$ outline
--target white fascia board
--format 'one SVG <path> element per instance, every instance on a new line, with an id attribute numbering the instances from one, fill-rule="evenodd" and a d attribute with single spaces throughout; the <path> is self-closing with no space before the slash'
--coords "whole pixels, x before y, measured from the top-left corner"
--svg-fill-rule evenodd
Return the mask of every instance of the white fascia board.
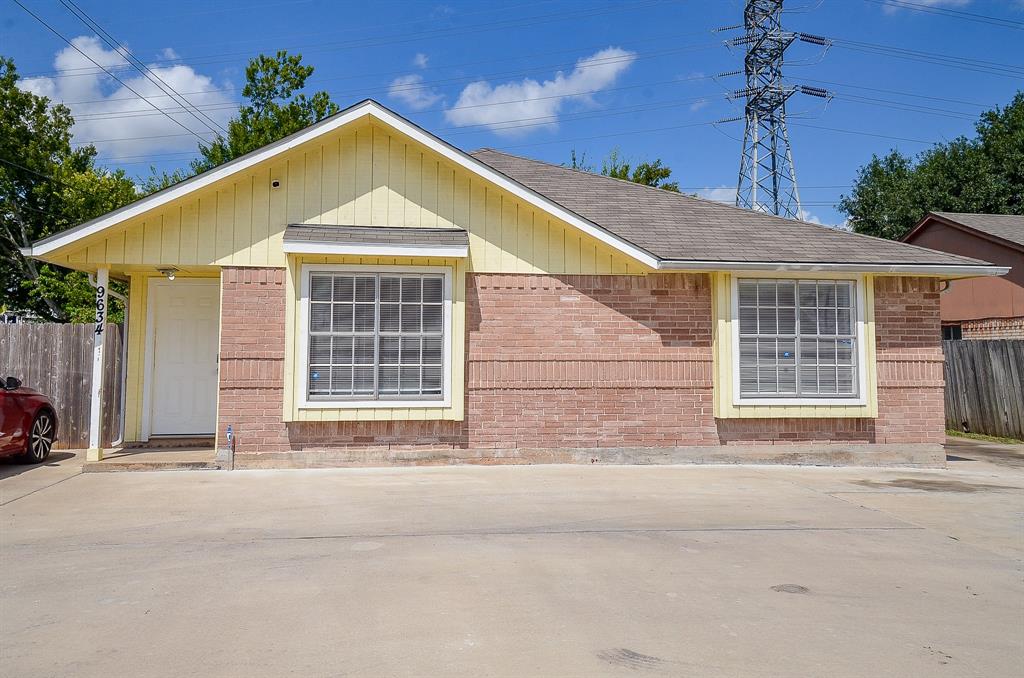
<path id="1" fill-rule="evenodd" d="M 137 216 L 249 168 L 270 158 L 332 131 L 366 115 L 373 117 L 429 148 L 454 163 L 486 179 L 530 204 L 551 214 L 615 249 L 652 268 L 658 268 L 659 259 L 650 253 L 613 234 L 488 166 L 371 100 L 367 100 L 320 123 L 224 165 L 62 233 L 35 243 L 26 256 L 42 256 L 77 240 L 91 236 L 107 228 Z"/>
<path id="2" fill-rule="evenodd" d="M 348 255 L 417 257 L 450 258 L 463 258 L 468 257 L 468 245 L 433 245 L 427 246 L 417 245 L 371 244 L 304 241 L 300 242 L 283 242 L 283 252 L 290 254 Z"/>
<path id="3" fill-rule="evenodd" d="M 929 275 L 970 276 L 1003 276 L 1011 269 L 1000 266 L 909 264 L 883 264 L 764 262 L 691 261 L 677 260 L 662 260 L 657 267 L 662 270 L 753 271 L 838 272 L 881 273 Z"/>

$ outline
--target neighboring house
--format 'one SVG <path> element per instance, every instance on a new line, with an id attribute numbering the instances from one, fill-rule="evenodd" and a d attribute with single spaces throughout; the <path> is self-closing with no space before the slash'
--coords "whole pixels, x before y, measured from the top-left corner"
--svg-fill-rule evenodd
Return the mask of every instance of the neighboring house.
<path id="1" fill-rule="evenodd" d="M 1005 273 L 982 261 L 757 213 L 489 150 L 467 155 L 373 101 L 365 101 L 275 143 L 32 246 L 26 254 L 42 260 L 131 282 L 125 440 L 144 441 L 157 436 L 215 434 L 221 447 L 231 426 L 238 467 L 456 463 L 756 461 L 943 464 L 943 384 L 938 295 L 943 280 Z"/>
<path id="2" fill-rule="evenodd" d="M 1024 216 L 936 212 L 927 214 L 903 239 L 907 243 L 980 259 L 1011 268 L 1006 276 L 952 281 L 941 297 L 942 334 L 944 339 L 988 339 L 1003 338 L 1024 339 Z"/>

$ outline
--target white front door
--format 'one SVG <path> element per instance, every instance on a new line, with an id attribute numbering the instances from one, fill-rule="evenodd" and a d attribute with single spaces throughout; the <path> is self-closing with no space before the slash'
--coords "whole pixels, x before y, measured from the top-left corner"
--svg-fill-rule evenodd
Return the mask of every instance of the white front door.
<path id="1" fill-rule="evenodd" d="M 180 278 L 174 281 L 154 280 L 151 285 L 149 303 L 151 309 L 152 365 L 150 389 L 150 435 L 213 435 L 216 426 L 218 363 L 219 282 L 215 280 L 192 280 Z"/>

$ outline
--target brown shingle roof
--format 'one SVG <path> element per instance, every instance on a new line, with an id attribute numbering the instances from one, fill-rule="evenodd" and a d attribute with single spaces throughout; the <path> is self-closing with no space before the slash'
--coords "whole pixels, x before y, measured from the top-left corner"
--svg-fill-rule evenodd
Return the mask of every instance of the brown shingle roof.
<path id="1" fill-rule="evenodd" d="M 664 260 L 672 261 L 879 264 L 986 265 L 979 260 L 779 217 L 512 155 L 489 149 L 482 149 L 470 154 L 476 159 L 595 224 Z"/>
<path id="2" fill-rule="evenodd" d="M 1002 239 L 1009 242 L 1024 246 L 1024 215 L 1000 215 L 969 213 L 934 212 L 935 215 L 977 231 Z"/>

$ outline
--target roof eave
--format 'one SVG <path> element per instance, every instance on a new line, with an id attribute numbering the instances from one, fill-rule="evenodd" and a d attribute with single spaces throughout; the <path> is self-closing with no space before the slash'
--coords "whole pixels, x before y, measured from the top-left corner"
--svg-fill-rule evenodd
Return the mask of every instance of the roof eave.
<path id="1" fill-rule="evenodd" d="M 991 276 L 1002 276 L 1009 272 L 1010 267 L 986 265 L 924 264 L 904 264 L 900 263 L 888 264 L 819 262 L 724 261 L 661 260 L 658 265 L 659 270 L 737 271 L 786 272 L 844 272 L 947 276 L 960 277 Z"/>

